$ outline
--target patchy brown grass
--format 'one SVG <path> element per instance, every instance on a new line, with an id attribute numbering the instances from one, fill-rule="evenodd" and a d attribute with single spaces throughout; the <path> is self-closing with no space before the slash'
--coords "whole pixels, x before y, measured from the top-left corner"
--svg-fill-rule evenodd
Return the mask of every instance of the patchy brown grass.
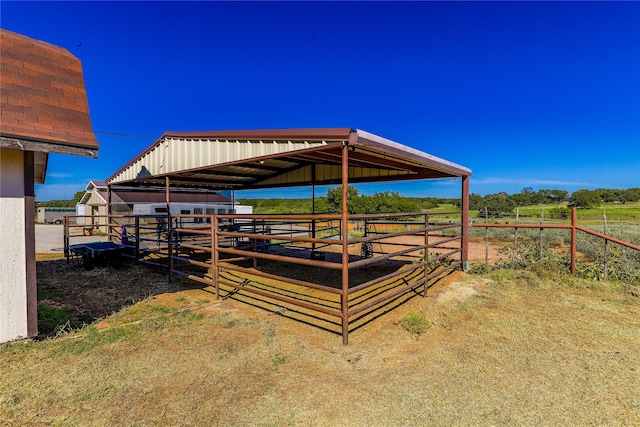
<path id="1" fill-rule="evenodd" d="M 216 301 L 208 290 L 166 284 L 166 277 L 156 270 L 132 266 L 86 272 L 54 263 L 39 266 L 40 286 L 58 290 L 57 303 L 66 307 L 76 304 L 96 317 L 108 316 L 99 324 L 43 341 L 21 342 L 0 347 L 0 425 L 316 425 L 320 426 L 461 425 L 640 425 L 640 300 L 608 283 L 581 281 L 558 275 L 553 282 L 542 280 L 528 272 L 500 272 L 493 276 L 469 276 L 456 272 L 438 283 L 426 298 L 415 298 L 351 333 L 349 346 L 342 346 L 339 335 L 233 300 Z M 399 323 L 407 313 L 421 313 L 432 326 L 422 335 L 410 335 Z"/>

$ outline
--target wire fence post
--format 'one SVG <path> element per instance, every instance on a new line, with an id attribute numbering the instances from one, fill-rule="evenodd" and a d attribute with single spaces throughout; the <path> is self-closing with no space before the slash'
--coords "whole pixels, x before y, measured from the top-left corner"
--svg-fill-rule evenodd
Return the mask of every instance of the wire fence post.
<path id="1" fill-rule="evenodd" d="M 517 244 L 518 230 L 517 226 L 519 218 L 519 207 L 517 207 L 516 210 L 516 214 L 515 223 L 516 227 L 514 229 L 514 240 L 512 254 L 512 268 L 515 268 L 515 263 L 517 255 Z"/>

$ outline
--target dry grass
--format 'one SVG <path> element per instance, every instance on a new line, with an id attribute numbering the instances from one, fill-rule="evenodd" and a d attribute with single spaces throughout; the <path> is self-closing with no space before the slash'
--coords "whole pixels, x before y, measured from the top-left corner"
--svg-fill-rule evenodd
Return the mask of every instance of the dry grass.
<path id="1" fill-rule="evenodd" d="M 169 286 L 149 270 L 127 267 L 122 270 L 58 271 L 67 283 L 91 273 L 92 287 L 103 286 L 112 308 L 127 306 L 97 325 L 53 339 L 12 344 L 0 348 L 0 425 L 253 425 L 268 426 L 299 425 L 336 426 L 451 425 L 640 425 L 640 299 L 607 284 L 556 277 L 556 283 L 545 282 L 527 272 L 501 272 L 494 276 L 468 276 L 457 272 L 435 287 L 427 298 L 416 298 L 350 334 L 350 346 L 342 346 L 340 336 L 233 300 L 216 301 L 206 289 L 160 288 Z M 408 313 L 422 313 L 432 326 L 424 335 L 408 334 L 398 323 Z M 149 297 L 133 305 L 126 287 Z"/>

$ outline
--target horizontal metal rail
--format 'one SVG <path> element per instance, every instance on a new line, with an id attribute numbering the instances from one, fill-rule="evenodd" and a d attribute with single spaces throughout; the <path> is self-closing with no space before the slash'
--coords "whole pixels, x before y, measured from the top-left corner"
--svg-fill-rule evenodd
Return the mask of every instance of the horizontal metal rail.
<path id="1" fill-rule="evenodd" d="M 209 269 L 210 269 L 212 264 L 199 261 L 193 260 L 192 259 L 174 255 L 170 257 L 172 258 L 171 259 L 177 260 L 185 262 L 186 263 L 181 266 L 192 265 L 193 265 Z"/>
<path id="2" fill-rule="evenodd" d="M 217 250 L 218 252 L 263 259 L 266 259 L 276 261 L 287 262 L 304 265 L 334 269 L 340 269 L 343 267 L 339 264 L 331 263 L 331 262 L 311 260 L 300 258 L 269 254 L 258 252 L 247 251 L 235 249 L 219 247 Z"/>
<path id="3" fill-rule="evenodd" d="M 453 236 L 453 237 L 437 241 L 432 244 L 429 245 L 429 248 L 434 248 L 439 246 L 440 245 L 451 242 L 452 241 L 461 240 L 462 236 Z"/>
<path id="4" fill-rule="evenodd" d="M 380 235 L 384 236 L 385 239 L 389 239 L 395 237 L 405 236 L 410 235 L 417 235 L 424 232 L 428 230 L 423 226 L 422 228 L 414 230 L 389 233 L 370 231 L 367 233 L 375 235 L 371 237 L 366 237 L 349 239 L 349 243 L 353 243 L 370 242 L 381 240 Z"/>
<path id="5" fill-rule="evenodd" d="M 417 212 L 395 213 L 387 213 L 365 214 L 352 214 L 348 216 L 348 220 L 357 219 L 385 218 L 406 217 L 424 216 L 426 215 L 431 216 L 453 214 L 459 214 L 462 212 L 458 210 L 450 210 L 448 211 L 427 211 Z"/>
<path id="6" fill-rule="evenodd" d="M 287 234 L 257 234 L 238 232 L 218 232 L 218 236 L 224 237 L 247 238 L 251 240 L 279 240 L 295 242 L 300 242 L 333 245 L 341 245 L 340 241 L 334 239 L 290 236 L 286 238 L 279 237 Z"/>
<path id="7" fill-rule="evenodd" d="M 239 272 L 245 274 L 258 276 L 278 281 L 288 282 L 295 285 L 316 289 L 335 294 L 341 294 L 342 290 L 330 287 L 296 279 L 286 277 L 268 273 L 262 272 L 258 270 L 252 270 L 236 266 L 225 262 L 219 264 L 219 268 Z"/>
<path id="8" fill-rule="evenodd" d="M 429 279 L 425 278 L 422 278 L 411 284 L 407 283 L 406 281 L 404 285 L 399 284 L 399 289 L 397 289 L 376 299 L 351 310 L 349 310 L 348 315 L 353 316 L 365 311 L 399 295 L 416 288 Z"/>
<path id="9" fill-rule="evenodd" d="M 472 223 L 471 226 L 474 227 L 478 227 L 487 228 L 485 227 L 494 228 L 526 228 L 541 229 L 545 228 L 556 229 L 570 229 L 574 227 L 569 224 L 524 224 L 526 223 L 518 224 L 486 223 Z"/>
<path id="10" fill-rule="evenodd" d="M 208 286 L 214 286 L 213 279 L 208 279 L 197 276 L 192 274 L 186 273 L 185 272 L 174 269 L 170 271 L 173 273 L 189 279 L 192 280 L 202 283 Z"/>
<path id="11" fill-rule="evenodd" d="M 446 253 L 441 254 L 438 256 L 434 258 L 429 258 L 429 263 L 431 263 L 439 261 L 447 258 L 457 253 L 461 252 L 461 249 L 455 249 L 451 251 Z"/>
<path id="12" fill-rule="evenodd" d="M 234 288 L 257 294 L 270 299 L 305 308 L 310 310 L 319 312 L 336 317 L 341 318 L 343 317 L 342 313 L 338 311 L 329 309 L 312 304 L 300 301 L 292 298 L 280 296 L 273 293 L 260 290 L 243 285 L 239 285 L 221 278 L 218 279 L 219 284 L 233 287 Z"/>
<path id="13" fill-rule="evenodd" d="M 211 247 L 209 245 L 209 247 L 202 245 L 195 245 L 184 243 L 180 243 L 179 242 L 178 247 L 183 248 L 197 250 L 199 250 L 211 253 L 212 251 Z"/>
<path id="14" fill-rule="evenodd" d="M 581 226 L 576 226 L 577 231 L 578 230 L 612 242 L 635 250 L 640 251 L 640 246 L 635 245 L 629 242 L 624 241 L 592 230 L 588 228 Z"/>
<path id="15" fill-rule="evenodd" d="M 350 295 L 370 287 L 387 280 L 408 272 L 412 272 L 418 269 L 422 268 L 427 264 L 426 261 L 422 261 L 422 262 L 414 264 L 409 268 L 403 270 L 399 270 L 377 278 L 361 284 L 349 289 L 349 293 Z"/>
<path id="16" fill-rule="evenodd" d="M 382 260 L 386 260 L 390 258 L 421 250 L 423 250 L 426 246 L 422 245 L 418 245 L 410 248 L 378 256 L 370 258 L 367 258 L 352 262 L 348 262 L 349 269 L 356 268 L 376 263 Z"/>

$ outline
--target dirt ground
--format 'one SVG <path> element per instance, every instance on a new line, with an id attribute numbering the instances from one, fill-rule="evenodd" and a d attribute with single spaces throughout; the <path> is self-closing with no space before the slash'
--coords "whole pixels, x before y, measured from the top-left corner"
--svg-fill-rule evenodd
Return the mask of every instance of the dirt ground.
<path id="1" fill-rule="evenodd" d="M 637 298 L 605 283 L 577 281 L 556 275 L 556 281 L 541 281 L 527 272 L 502 273 L 491 277 L 454 272 L 433 286 L 426 297 L 416 297 L 352 332 L 349 346 L 343 346 L 339 334 L 232 298 L 216 301 L 209 289 L 167 283 L 165 275 L 153 268 L 124 264 L 118 269 L 100 268 L 90 271 L 66 265 L 65 261 L 51 260 L 38 262 L 41 302 L 57 307 L 78 307 L 79 315 L 107 317 L 93 328 L 61 333 L 54 339 L 0 347 L 0 424 L 11 426 L 34 425 L 209 425 L 304 426 L 507 425 L 640 425 L 640 304 Z M 415 312 L 424 315 L 432 327 L 421 336 L 411 335 L 399 326 L 404 317 Z"/>

